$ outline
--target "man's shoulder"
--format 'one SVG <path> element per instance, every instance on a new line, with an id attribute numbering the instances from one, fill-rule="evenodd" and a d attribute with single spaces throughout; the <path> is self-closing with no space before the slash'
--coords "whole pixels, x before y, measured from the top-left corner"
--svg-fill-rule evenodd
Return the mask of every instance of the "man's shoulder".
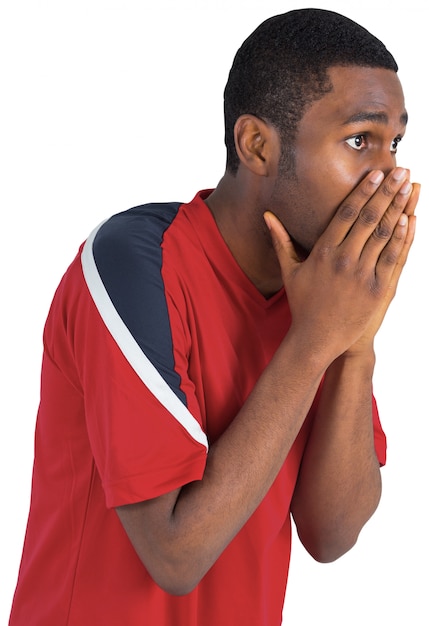
<path id="1" fill-rule="evenodd" d="M 94 241 L 96 241 L 98 246 L 108 243 L 109 245 L 124 243 L 129 243 L 143 237 L 158 235 L 161 236 L 165 229 L 169 227 L 183 204 L 182 202 L 165 202 L 163 203 L 146 203 L 115 214 L 103 222 L 99 227 Z"/>

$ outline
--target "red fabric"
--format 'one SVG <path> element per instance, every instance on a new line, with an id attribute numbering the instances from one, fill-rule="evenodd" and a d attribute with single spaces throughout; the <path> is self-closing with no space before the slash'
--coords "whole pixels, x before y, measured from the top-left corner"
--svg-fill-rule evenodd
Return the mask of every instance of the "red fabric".
<path id="1" fill-rule="evenodd" d="M 290 555 L 290 502 L 313 415 L 309 415 L 281 471 L 261 505 L 194 591 L 183 597 L 168 596 L 152 581 L 130 544 L 112 507 L 151 498 L 203 477 L 206 452 L 149 391 L 123 355 L 99 315 L 85 283 L 78 254 L 58 288 L 46 325 L 41 398 L 37 424 L 32 500 L 25 544 L 10 626 L 238 626 L 274 626 L 280 623 Z M 164 235 L 162 272 L 173 340 L 175 369 L 179 375 L 189 410 L 212 442 L 218 438 L 237 413 L 286 332 L 290 321 L 284 291 L 266 301 L 235 263 L 200 195 L 191 204 L 182 206 Z M 385 462 L 385 442 L 374 403 L 375 443 L 381 464 Z"/>

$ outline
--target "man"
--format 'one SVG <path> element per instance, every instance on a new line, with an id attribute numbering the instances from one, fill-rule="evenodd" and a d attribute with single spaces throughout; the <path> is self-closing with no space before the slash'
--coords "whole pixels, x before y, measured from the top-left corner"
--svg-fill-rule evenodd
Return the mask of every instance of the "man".
<path id="1" fill-rule="evenodd" d="M 408 170 L 396 167 L 396 149 L 405 132 L 407 117 L 396 63 L 383 44 L 356 23 L 329 11 L 306 9 L 268 19 L 246 41 L 236 55 L 225 91 L 226 173 L 214 191 L 201 191 L 191 203 L 150 204 L 121 213 L 101 224 L 87 239 L 57 289 L 45 328 L 41 399 L 36 432 L 36 447 L 30 515 L 10 625 L 52 625 L 259 626 L 280 624 L 290 553 L 291 514 L 304 547 L 319 561 L 330 562 L 349 550 L 379 503 L 381 482 L 379 466 L 385 463 L 385 441 L 372 392 L 374 338 L 392 299 L 413 239 L 419 186 L 410 183 Z"/>

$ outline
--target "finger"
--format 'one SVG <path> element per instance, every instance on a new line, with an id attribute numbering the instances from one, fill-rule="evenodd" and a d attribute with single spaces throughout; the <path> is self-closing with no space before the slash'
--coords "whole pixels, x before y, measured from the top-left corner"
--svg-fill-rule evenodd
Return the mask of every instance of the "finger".
<path id="1" fill-rule="evenodd" d="M 360 255 L 361 250 L 402 186 L 407 175 L 407 171 L 403 168 L 396 168 L 385 178 L 380 170 L 371 171 L 341 204 L 324 234 L 322 244 L 331 247 L 339 246 L 345 241 L 350 248 L 349 253 L 355 252 Z M 397 218 L 401 214 L 405 204 L 396 202 Z"/>
<path id="2" fill-rule="evenodd" d="M 404 266 L 405 266 L 411 246 L 414 240 L 416 224 L 416 217 L 413 215 L 408 217 L 407 230 L 403 247 L 396 264 L 394 272 L 394 277 L 397 282 Z"/>
<path id="3" fill-rule="evenodd" d="M 404 212 L 398 221 L 388 245 L 384 248 L 376 267 L 376 271 L 377 279 L 389 282 L 391 291 L 395 292 L 399 278 L 407 260 L 410 249 L 414 239 L 416 219 L 415 216 L 408 217 Z"/>
<path id="4" fill-rule="evenodd" d="M 413 184 L 405 182 L 381 220 L 374 230 L 371 237 L 366 244 L 361 257 L 366 263 L 372 263 L 378 258 L 385 245 L 387 245 L 398 221 L 404 215 L 411 217 L 414 213 L 419 197 L 420 189 L 420 185 L 416 183 Z M 390 255 L 390 248 L 388 248 L 387 255 Z M 402 212 L 398 215 L 402 209 Z"/>
<path id="5" fill-rule="evenodd" d="M 416 225 L 416 219 L 414 212 L 419 198 L 421 186 L 417 183 L 413 183 L 413 190 L 404 213 L 408 216 L 408 228 L 403 248 L 395 269 L 393 280 L 397 284 L 400 275 L 407 261 L 409 252 L 414 240 Z"/>
<path id="6" fill-rule="evenodd" d="M 377 264 L 375 268 L 377 277 L 381 278 L 387 274 L 393 275 L 395 267 L 398 263 L 402 253 L 405 242 L 408 229 L 408 217 L 404 212 L 400 217 L 396 225 L 388 243 L 384 248 L 380 256 Z"/>
<path id="7" fill-rule="evenodd" d="M 291 272 L 300 262 L 300 260 L 290 237 L 283 225 L 275 215 L 269 211 L 264 213 L 264 219 L 267 226 L 270 231 L 273 246 L 278 258 L 281 269 L 283 274 Z"/>
<path id="8" fill-rule="evenodd" d="M 390 241 L 393 239 L 396 243 L 398 239 L 398 235 L 395 230 L 400 220 L 405 227 L 407 223 L 405 210 L 413 189 L 411 183 L 407 180 L 401 186 L 398 192 L 393 198 L 387 209 L 375 226 L 366 242 L 362 251 L 361 258 L 364 263 L 375 263 L 386 246 L 388 247 L 388 254 L 390 254 Z M 359 237 L 360 229 L 356 228 L 351 238 Z M 402 229 L 398 230 L 402 233 Z"/>
<path id="9" fill-rule="evenodd" d="M 413 188 L 409 199 L 404 212 L 409 216 L 414 214 L 416 206 L 418 202 L 420 194 L 421 185 L 418 183 L 413 183 Z"/>

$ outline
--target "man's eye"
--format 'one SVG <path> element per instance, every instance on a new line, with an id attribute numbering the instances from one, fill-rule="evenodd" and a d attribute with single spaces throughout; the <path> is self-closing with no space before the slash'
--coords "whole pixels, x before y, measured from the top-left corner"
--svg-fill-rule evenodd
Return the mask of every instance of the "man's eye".
<path id="1" fill-rule="evenodd" d="M 365 135 L 361 134 L 362 135 L 356 135 L 346 140 L 346 143 L 351 147 L 356 150 L 361 150 L 366 147 L 366 139 Z"/>
<path id="2" fill-rule="evenodd" d="M 398 146 L 402 138 L 403 137 L 398 136 L 392 141 L 391 146 L 391 152 L 396 153 Z"/>

